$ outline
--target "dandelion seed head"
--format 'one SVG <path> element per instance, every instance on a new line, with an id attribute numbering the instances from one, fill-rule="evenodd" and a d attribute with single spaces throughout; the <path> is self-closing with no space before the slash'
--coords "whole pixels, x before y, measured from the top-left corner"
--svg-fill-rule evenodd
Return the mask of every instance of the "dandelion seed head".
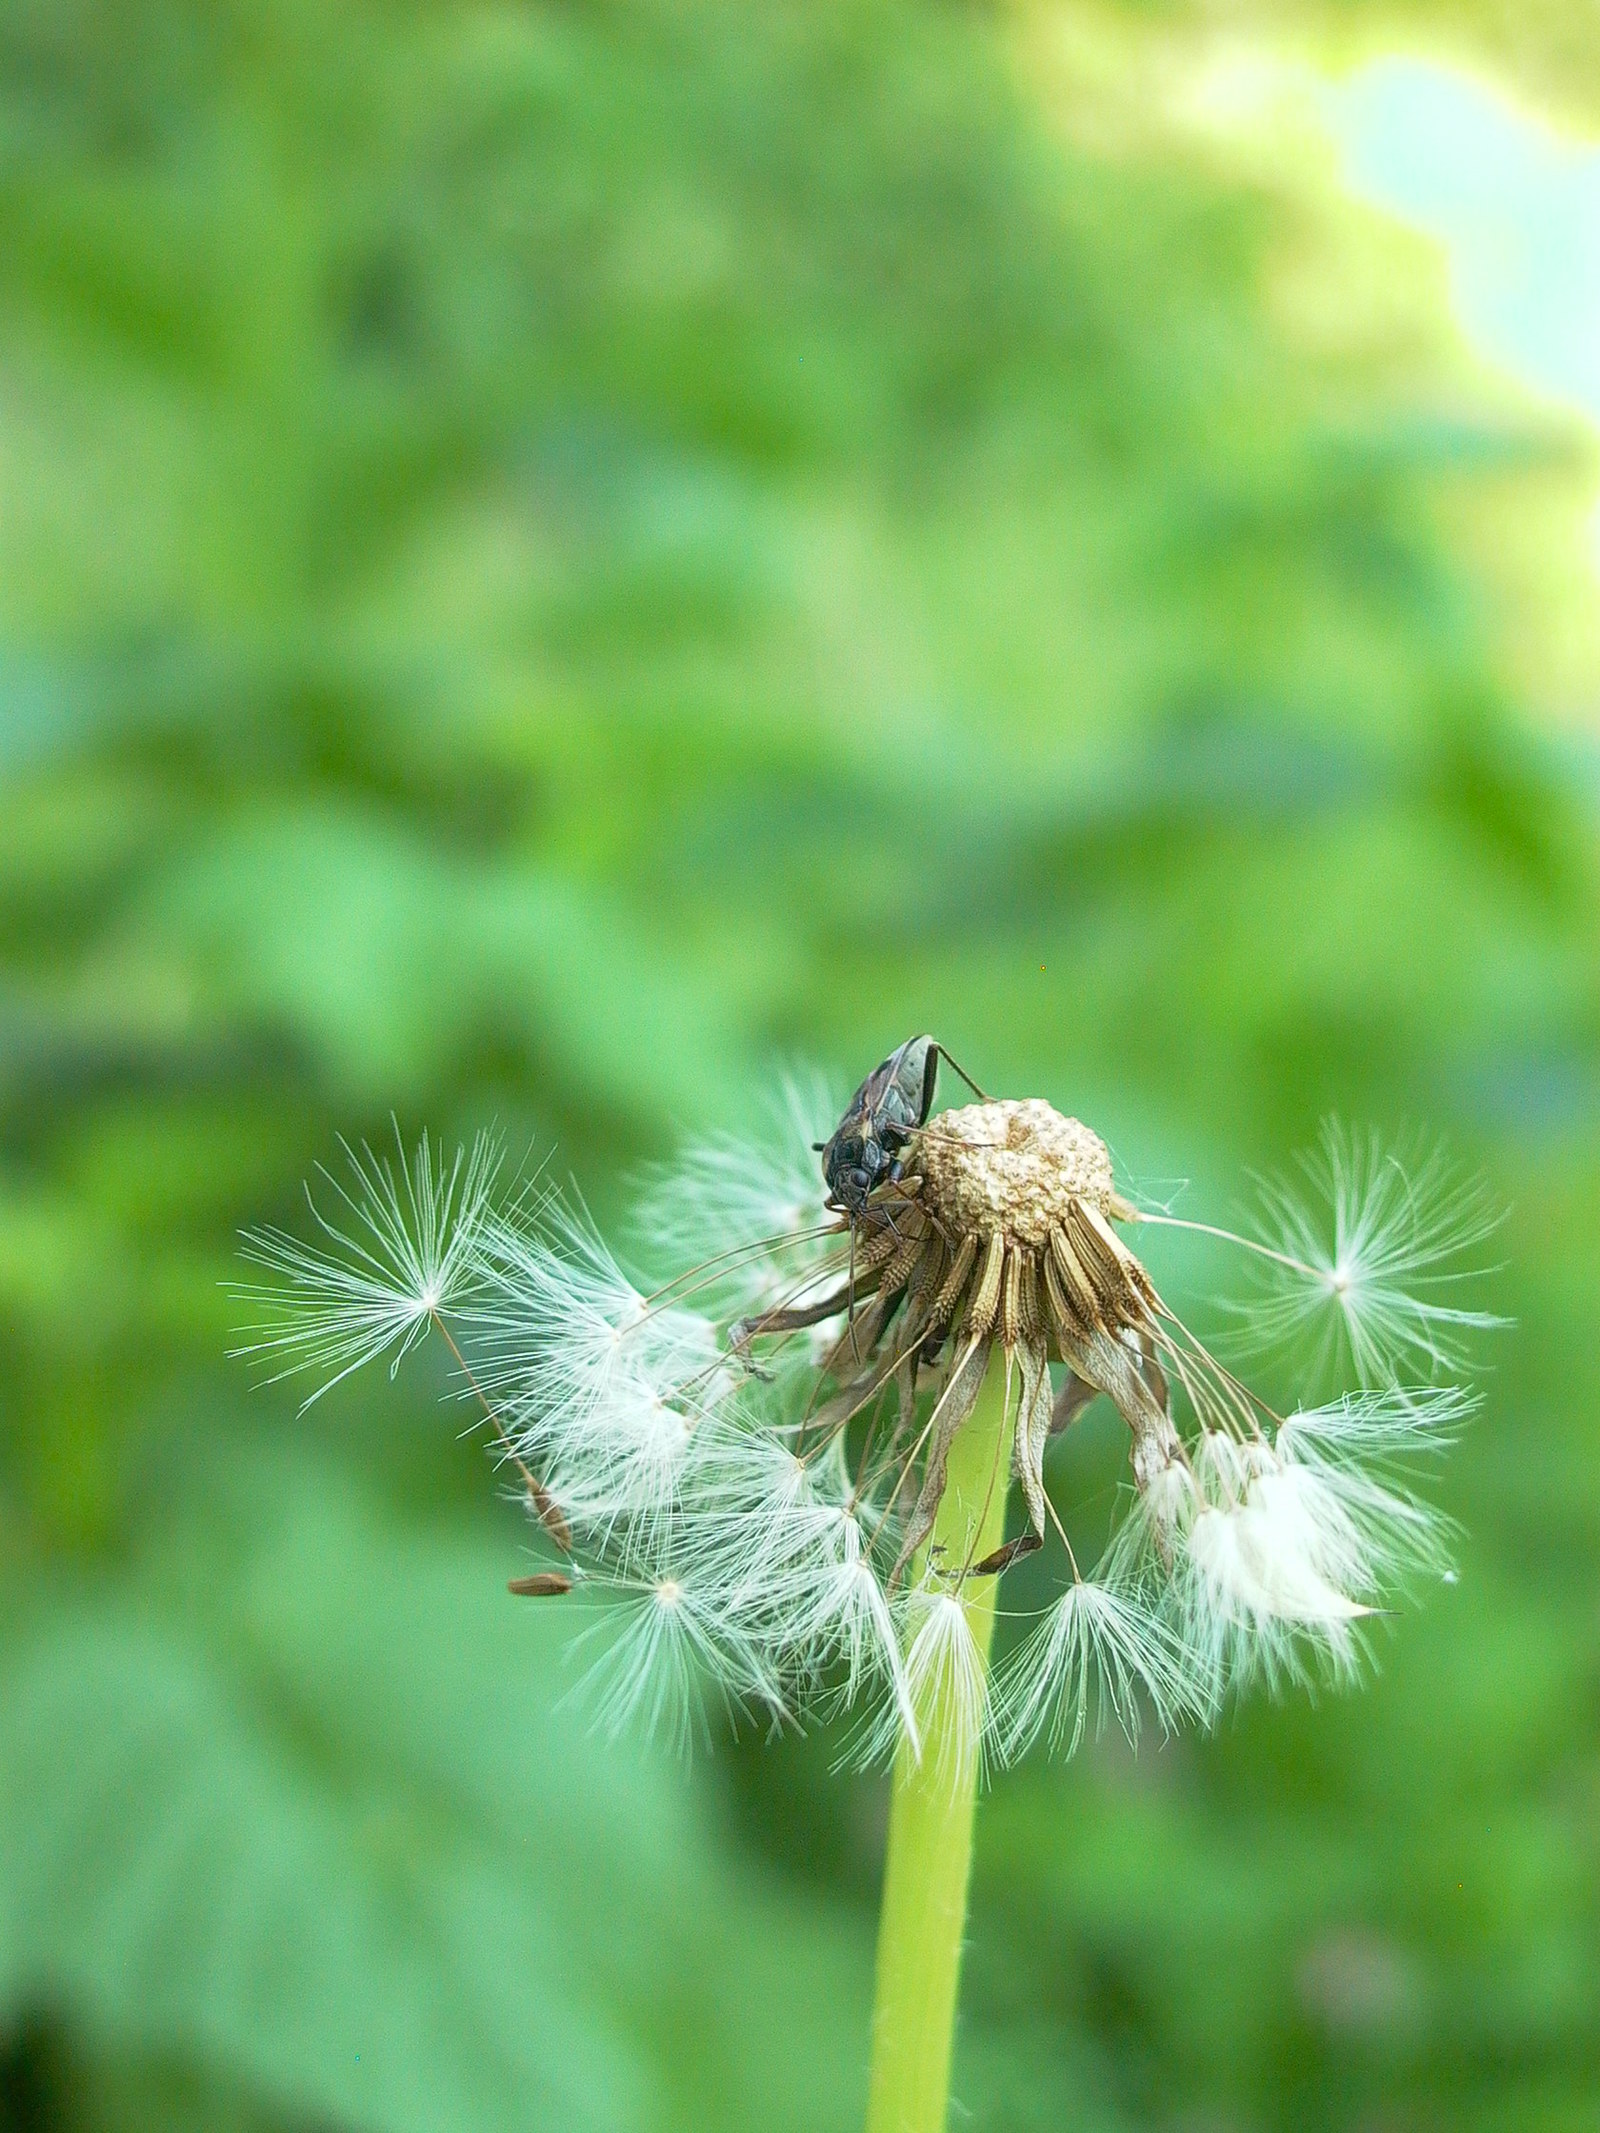
<path id="1" fill-rule="evenodd" d="M 1271 1340 L 1310 1333 L 1331 1312 L 1348 1364 L 1369 1386 L 1276 1415 L 1188 1329 L 1121 1235 L 1132 1217 L 1099 1136 L 1038 1100 L 969 1103 L 919 1124 L 888 1118 L 880 1177 L 846 1219 L 826 1205 L 812 1143 L 828 1136 L 829 1109 L 799 1085 L 784 1092 L 766 1134 L 712 1136 L 648 1181 L 625 1258 L 603 1237 L 574 1191 L 500 1189 L 498 1153 L 486 1140 L 446 1165 L 426 1139 L 409 1158 L 353 1151 L 308 1244 L 268 1231 L 246 1245 L 276 1284 L 250 1352 L 330 1383 L 379 1358 L 393 1368 L 432 1327 L 444 1332 L 470 1397 L 561 1570 L 526 1581 L 583 1612 L 581 1699 L 606 1734 L 649 1733 L 684 1753 L 738 1719 L 848 1719 L 851 1759 L 913 1758 L 954 1787 L 1038 1744 L 1071 1755 L 1092 1732 L 1208 1723 L 1234 1689 L 1356 1678 L 1370 1615 L 1419 1576 L 1450 1578 L 1451 1526 L 1427 1498 L 1426 1474 L 1473 1408 L 1439 1373 L 1485 1316 L 1459 1299 L 1454 1254 L 1488 1235 L 1483 1202 L 1430 1162 L 1397 1167 L 1364 1140 L 1323 1144 L 1324 1214 L 1288 1194 L 1268 1201 L 1275 1282 L 1256 1319 Z M 975 1412 L 993 1354 L 1003 1362 L 1025 1532 L 978 1565 L 928 1556 L 953 1445 Z M 1057 1533 L 1044 1462 L 1053 1435 L 1102 1394 L 1128 1427 L 1128 1482 L 1099 1563 L 1085 1576 Z M 1002 1574 L 1022 1544 L 1047 1551 L 1059 1589 L 991 1671 L 968 1612 L 981 1580 Z"/>

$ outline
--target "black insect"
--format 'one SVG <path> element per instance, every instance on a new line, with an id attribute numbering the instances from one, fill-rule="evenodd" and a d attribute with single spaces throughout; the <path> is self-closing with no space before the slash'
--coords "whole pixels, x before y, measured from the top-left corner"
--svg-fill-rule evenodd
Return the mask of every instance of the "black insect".
<path id="1" fill-rule="evenodd" d="M 744 1352 L 756 1334 L 786 1333 L 808 1327 L 847 1309 L 854 1342 L 856 1232 L 870 1197 L 881 1186 L 899 1181 L 906 1144 L 929 1117 L 934 1099 L 939 1059 L 943 1057 L 983 1102 L 989 1100 L 947 1051 L 928 1034 L 909 1039 L 874 1070 L 856 1092 L 829 1141 L 812 1144 L 821 1156 L 829 1208 L 849 1218 L 849 1272 L 844 1292 L 784 1306 L 738 1321 L 730 1331 L 730 1344 Z M 879 1205 L 890 1230 L 895 1230 L 892 1206 L 887 1201 Z"/>
<path id="2" fill-rule="evenodd" d="M 940 1056 L 944 1058 L 982 1101 L 988 1098 L 933 1037 L 923 1034 L 906 1041 L 874 1070 L 858 1089 L 829 1141 L 817 1144 L 830 1206 L 856 1219 L 872 1193 L 882 1184 L 898 1182 L 906 1142 L 927 1120 L 933 1104 Z"/>

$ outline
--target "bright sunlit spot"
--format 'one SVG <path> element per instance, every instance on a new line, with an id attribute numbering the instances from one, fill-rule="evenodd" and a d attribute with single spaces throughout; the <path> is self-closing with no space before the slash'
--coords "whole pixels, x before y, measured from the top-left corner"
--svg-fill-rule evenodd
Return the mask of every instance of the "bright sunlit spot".
<path id="1" fill-rule="evenodd" d="M 1480 349 L 1541 394 L 1563 402 L 1600 428 L 1600 143 L 1571 137 L 1503 92 L 1439 62 L 1393 56 L 1370 63 L 1317 93 L 1318 109 L 1343 150 L 1346 181 L 1354 191 L 1440 243 L 1448 255 L 1452 298 L 1465 331 Z M 1593 528 L 1600 568 L 1599 513 Z"/>

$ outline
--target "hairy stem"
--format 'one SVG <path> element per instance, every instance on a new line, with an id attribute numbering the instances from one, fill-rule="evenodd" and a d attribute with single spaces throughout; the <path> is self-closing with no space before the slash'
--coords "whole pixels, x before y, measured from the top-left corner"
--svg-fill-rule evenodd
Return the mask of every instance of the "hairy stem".
<path id="1" fill-rule="evenodd" d="M 919 1716 L 923 1733 L 920 1761 L 903 1745 L 895 1768 L 879 1938 L 867 2133 L 944 2133 L 978 1774 L 976 1757 L 960 1754 L 951 1733 L 955 1714 L 938 1704 Z M 946 1487 L 929 1544 L 952 1571 L 987 1555 L 1003 1538 L 1014 1416 L 1007 1412 L 1005 1364 L 997 1344 L 976 1407 L 951 1447 Z M 967 1578 L 960 1595 L 975 1640 L 986 1664 L 993 1630 L 997 1579 Z"/>

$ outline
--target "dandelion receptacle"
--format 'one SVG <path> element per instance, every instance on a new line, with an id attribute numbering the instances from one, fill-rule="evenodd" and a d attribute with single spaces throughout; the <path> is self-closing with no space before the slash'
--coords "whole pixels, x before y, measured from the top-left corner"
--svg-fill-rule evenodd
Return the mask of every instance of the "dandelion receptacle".
<path id="1" fill-rule="evenodd" d="M 834 1721 L 848 1756 L 889 1769 L 892 1794 L 869 2104 L 870 2133 L 932 2133 L 944 2124 L 975 1802 L 984 1774 L 1034 1749 L 1070 1755 L 1091 1730 L 1207 1727 L 1237 1690 L 1356 1679 L 1376 1613 L 1448 1566 L 1450 1533 L 1420 1484 L 1473 1403 L 1458 1381 L 1466 1340 L 1490 1319 L 1463 1299 L 1461 1261 L 1492 1227 L 1492 1211 L 1435 1156 L 1409 1161 L 1331 1131 L 1297 1189 L 1269 1189 L 1253 1237 L 1142 1205 L 1120 1187 L 1101 1137 L 1043 1100 L 977 1100 L 934 1111 L 938 1045 L 924 1037 L 892 1053 L 841 1114 L 820 1088 L 792 1086 L 764 1130 L 713 1137 L 643 1183 L 626 1247 L 614 1248 L 545 1173 L 516 1182 L 487 1138 L 446 1163 L 428 1141 L 388 1159 L 362 1148 L 314 1204 L 315 1240 L 257 1232 L 246 1248 L 265 1273 L 246 1349 L 276 1373 L 310 1372 L 313 1399 L 347 1372 L 438 1335 L 529 1522 L 538 1561 L 511 1589 L 574 1612 L 588 1661 L 581 1690 L 594 1722 L 616 1737 L 637 1728 L 685 1750 L 749 1711 L 781 1726 Z M 1280 1347 L 1321 1326 L 1306 1398 L 1276 1408 L 1188 1327 L 1128 1239 L 1173 1224 L 1228 1241 L 1253 1272 L 1243 1328 Z M 1097 1559 L 1080 1562 L 1046 1474 L 1050 1448 L 1102 1396 L 1127 1427 L 1126 1483 Z M 997 1591 L 1013 1565 L 1045 1551 L 1055 1596 L 993 1655 Z"/>

